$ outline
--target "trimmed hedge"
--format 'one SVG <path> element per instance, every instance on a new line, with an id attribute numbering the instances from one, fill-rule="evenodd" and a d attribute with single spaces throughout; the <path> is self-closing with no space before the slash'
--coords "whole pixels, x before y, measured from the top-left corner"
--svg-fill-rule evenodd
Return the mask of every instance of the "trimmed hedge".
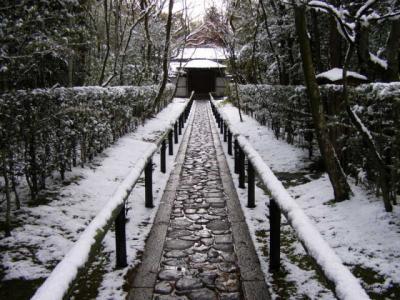
<path id="1" fill-rule="evenodd" d="M 133 130 L 146 118 L 161 110 L 171 100 L 174 89 L 172 85 L 168 85 L 164 94 L 162 104 L 154 108 L 153 101 L 158 90 L 158 86 L 124 87 L 83 87 L 29 90 L 23 90 L 0 95 L 0 163 L 3 180 L 7 178 L 14 191 L 20 177 L 24 175 L 31 192 L 31 196 L 34 201 L 38 192 L 46 187 L 46 180 L 54 171 L 58 171 L 63 180 L 67 171 L 78 164 L 83 165 L 123 135 Z"/>

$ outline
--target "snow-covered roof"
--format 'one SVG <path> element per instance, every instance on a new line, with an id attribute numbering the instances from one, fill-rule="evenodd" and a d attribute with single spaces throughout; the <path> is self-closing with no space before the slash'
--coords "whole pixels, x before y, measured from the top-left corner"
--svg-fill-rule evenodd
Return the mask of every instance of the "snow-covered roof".
<path id="1" fill-rule="evenodd" d="M 184 64 L 183 68 L 188 69 L 215 69 L 226 68 L 226 66 L 214 61 L 205 59 L 194 59 L 196 60 L 191 60 L 185 64 Z"/>
<path id="2" fill-rule="evenodd" d="M 330 70 L 322 73 L 321 73 L 316 76 L 317 79 L 327 79 L 332 82 L 339 81 L 343 79 L 343 69 L 339 68 L 334 68 Z M 362 80 L 368 80 L 367 77 L 356 72 L 351 71 L 347 71 L 347 78 L 354 78 Z"/>
<path id="3" fill-rule="evenodd" d="M 219 47 L 198 47 L 194 48 L 185 48 L 182 54 L 181 50 L 178 55 L 174 58 L 177 60 L 204 59 L 219 60 L 225 60 L 227 59 L 227 55 L 225 53 L 224 49 Z"/>
<path id="4" fill-rule="evenodd" d="M 178 72 L 179 67 L 181 67 L 185 64 L 184 63 L 176 62 L 170 62 L 169 67 L 169 71 L 170 75 L 174 75 L 177 71 Z"/>

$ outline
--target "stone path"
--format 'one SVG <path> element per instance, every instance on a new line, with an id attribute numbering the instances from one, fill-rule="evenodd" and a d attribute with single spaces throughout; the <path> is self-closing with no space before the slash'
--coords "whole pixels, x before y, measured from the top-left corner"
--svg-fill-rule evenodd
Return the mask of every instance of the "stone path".
<path id="1" fill-rule="evenodd" d="M 242 290 L 243 284 L 237 256 L 227 202 L 229 198 L 224 190 L 219 163 L 208 112 L 209 103 L 205 101 L 196 101 L 194 107 L 194 114 L 190 137 L 188 139 L 177 185 L 170 206 L 169 222 L 165 226 L 165 237 L 162 250 L 157 254 L 147 254 L 148 258 L 142 261 L 145 266 L 147 261 L 154 261 L 154 257 L 148 256 L 160 256 L 156 267 L 154 279 L 154 288 L 151 292 L 151 297 L 148 286 L 152 284 L 141 278 L 134 280 L 135 292 L 130 293 L 129 299 L 178 300 L 235 300 L 248 298 L 243 295 L 250 294 Z M 136 276 L 146 276 L 146 272 L 151 274 L 153 269 L 143 266 Z M 249 298 L 256 299 L 269 299 L 268 294 L 264 296 Z M 249 237 L 243 244 L 251 243 Z M 261 293 L 267 293 L 265 288 L 261 288 Z M 145 248 L 149 253 L 153 250 Z M 150 240 L 150 244 L 157 243 Z"/>
<path id="2" fill-rule="evenodd" d="M 237 265 L 226 207 L 226 198 L 224 194 L 207 112 L 207 102 L 199 102 L 195 107 L 194 123 L 189 141 L 185 160 L 183 165 L 180 184 L 178 188 L 172 210 L 171 219 L 166 239 L 154 297 L 156 300 L 173 299 L 169 296 L 161 296 L 162 294 L 173 295 L 182 295 L 182 297 L 174 297 L 174 299 L 240 299 L 240 277 Z"/>

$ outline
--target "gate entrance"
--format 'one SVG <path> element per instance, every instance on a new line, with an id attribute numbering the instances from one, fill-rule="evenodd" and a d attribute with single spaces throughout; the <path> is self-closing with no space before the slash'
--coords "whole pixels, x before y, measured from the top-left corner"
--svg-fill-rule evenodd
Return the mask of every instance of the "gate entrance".
<path id="1" fill-rule="evenodd" d="M 215 92 L 215 81 L 216 75 L 214 71 L 213 70 L 191 69 L 192 70 L 188 70 L 188 79 L 189 91 L 193 91 L 197 94 L 208 94 L 212 92 Z"/>

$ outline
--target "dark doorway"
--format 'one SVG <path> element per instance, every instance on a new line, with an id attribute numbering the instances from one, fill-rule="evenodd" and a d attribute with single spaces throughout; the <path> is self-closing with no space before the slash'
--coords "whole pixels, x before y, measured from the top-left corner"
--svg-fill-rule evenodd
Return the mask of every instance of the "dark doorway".
<path id="1" fill-rule="evenodd" d="M 213 70 L 193 69 L 189 69 L 188 72 L 188 81 L 189 91 L 195 91 L 196 94 L 207 94 L 215 91 L 215 73 Z"/>

